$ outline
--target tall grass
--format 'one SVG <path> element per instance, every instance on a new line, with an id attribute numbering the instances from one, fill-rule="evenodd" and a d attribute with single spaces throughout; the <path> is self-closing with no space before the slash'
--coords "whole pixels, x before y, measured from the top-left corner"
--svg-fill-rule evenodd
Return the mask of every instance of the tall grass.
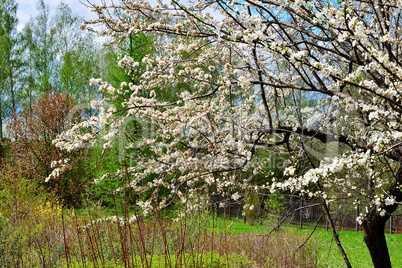
<path id="1" fill-rule="evenodd" d="M 123 267 L 316 267 L 318 252 L 318 244 L 312 241 L 297 251 L 296 250 L 305 240 L 306 236 L 292 232 L 275 233 L 269 237 L 259 234 L 239 234 L 229 233 L 211 227 L 213 219 L 202 217 L 190 217 L 177 221 L 166 220 L 157 216 L 146 221 L 119 224 L 109 221 L 92 223 L 85 228 L 85 232 L 76 236 L 82 240 L 85 247 L 69 249 L 71 263 L 64 262 L 65 267 L 82 267 L 86 264 L 96 267 L 110 266 Z"/>
<path id="2" fill-rule="evenodd" d="M 178 207 L 169 213 L 156 211 L 153 215 L 147 218 L 141 217 L 134 206 L 128 206 L 123 199 L 123 211 L 107 210 L 95 204 L 88 204 L 87 208 L 76 213 L 73 209 L 62 208 L 56 198 L 37 189 L 25 179 L 12 179 L 16 176 L 4 176 L 0 182 L 0 267 L 153 267 L 307 267 L 317 267 L 319 244 L 315 241 L 310 241 L 298 249 L 299 245 L 305 242 L 306 235 L 286 231 L 273 233 L 267 237 L 263 232 L 258 234 L 249 232 L 243 233 L 233 232 L 229 222 L 216 218 L 206 205 L 203 209 L 188 211 L 186 206 Z"/>
<path id="3" fill-rule="evenodd" d="M 44 194 L 32 186 L 24 179 L 0 182 L 0 267 L 189 267 L 344 267 L 343 260 L 335 246 L 330 233 L 323 230 L 317 229 L 311 239 L 307 241 L 312 229 L 291 227 L 272 230 L 274 227 L 264 224 L 249 225 L 240 221 L 231 221 L 225 218 L 216 218 L 206 205 L 204 210 L 186 211 L 185 207 L 177 207 L 176 210 L 158 212 L 147 218 L 143 218 L 135 211 L 135 207 L 122 206 L 118 212 L 116 208 L 106 209 L 96 204 L 89 203 L 86 208 L 77 212 L 72 209 L 63 208 L 52 195 Z M 342 231 L 339 237 L 353 265 L 357 267 L 372 267 L 371 260 L 361 232 Z M 397 268 L 402 264 L 400 245 L 402 240 L 402 234 L 386 234 L 392 261 Z M 180 211 L 184 216 L 180 218 L 176 218 Z"/>
<path id="4" fill-rule="evenodd" d="M 8 211 L 0 215 L 0 267 L 169 267 L 316 267 L 318 243 L 311 241 L 295 252 L 296 248 L 305 240 L 306 235 L 289 232 L 276 233 L 267 237 L 262 234 L 245 233 L 243 234 L 233 233 L 207 210 L 190 213 L 184 211 L 184 217 L 177 219 L 165 217 L 163 213 L 157 213 L 148 219 L 140 219 L 139 215 L 126 212 L 113 215 L 100 213 L 101 207 L 91 207 L 84 213 L 77 214 L 72 210 L 62 209 L 54 199 L 52 204 L 49 198 L 42 198 L 36 193 L 21 186 L 20 192 L 14 192 L 14 201 L 8 205 Z M 139 220 L 133 220 L 136 215 Z"/>

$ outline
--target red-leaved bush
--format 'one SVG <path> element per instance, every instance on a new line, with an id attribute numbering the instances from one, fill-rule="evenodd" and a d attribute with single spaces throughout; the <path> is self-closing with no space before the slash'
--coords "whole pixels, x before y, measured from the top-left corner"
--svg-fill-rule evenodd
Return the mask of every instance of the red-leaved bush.
<path id="1" fill-rule="evenodd" d="M 86 180 L 85 168 L 83 159 L 87 152 L 83 149 L 72 152 L 63 151 L 53 145 L 52 141 L 55 137 L 81 118 L 81 109 L 77 109 L 77 104 L 68 93 L 54 91 L 43 94 L 32 107 L 26 107 L 19 113 L 15 112 L 8 125 L 8 134 L 10 138 L 10 151 L 5 164 L 11 165 L 21 168 L 19 174 L 43 187 L 50 192 L 55 193 L 65 205 L 74 206 L 79 205 L 83 193 L 85 188 Z M 46 182 L 46 180 L 52 172 L 52 162 L 64 160 L 69 158 L 67 170 L 61 174 L 54 176 Z M 21 164 L 15 165 L 16 160 Z"/>

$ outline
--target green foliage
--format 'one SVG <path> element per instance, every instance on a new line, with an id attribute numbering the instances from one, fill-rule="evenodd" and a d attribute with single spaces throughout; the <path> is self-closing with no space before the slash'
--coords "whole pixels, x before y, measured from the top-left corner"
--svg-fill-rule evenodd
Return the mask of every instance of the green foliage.
<path id="1" fill-rule="evenodd" d="M 63 226 L 61 216 L 61 208 L 54 197 L 40 190 L 27 180 L 20 177 L 15 177 L 14 171 L 9 168 L 5 168 L 0 171 L 0 267 L 51 267 L 57 264 L 60 257 L 58 248 L 64 244 L 63 240 Z M 67 226 L 71 220 L 71 216 L 64 214 L 64 222 Z"/>
<path id="2" fill-rule="evenodd" d="M 6 156 L 9 150 L 9 140 L 4 138 L 2 139 L 0 139 L 0 160 Z"/>
<path id="3" fill-rule="evenodd" d="M 103 64 L 101 55 L 102 51 L 99 45 L 94 40 L 92 36 L 80 30 L 79 26 L 83 19 L 73 13 L 70 7 L 61 1 L 56 10 L 56 15 L 52 20 L 56 34 L 55 43 L 58 55 L 60 56 L 60 60 L 56 61 L 56 77 L 55 86 L 70 93 L 75 100 L 83 102 L 88 106 L 90 100 L 95 99 L 100 96 L 98 90 L 88 84 L 90 78 L 100 76 L 103 68 Z"/>
<path id="4" fill-rule="evenodd" d="M 152 257 L 152 267 L 167 267 L 175 265 L 178 263 L 180 267 L 204 268 L 211 267 L 229 268 L 230 267 L 250 267 L 254 262 L 249 260 L 245 257 L 237 254 L 233 254 L 228 256 L 221 256 L 220 254 L 213 252 L 204 252 L 206 253 L 194 254 L 194 255 L 186 253 L 178 256 L 174 255 L 166 256 L 160 256 Z M 148 264 L 151 260 L 151 256 L 147 256 Z M 139 260 L 144 267 L 144 261 Z"/>
<path id="5" fill-rule="evenodd" d="M 17 3 L 13 0 L 0 0 L 0 141 L 3 137 L 3 126 L 6 116 L 11 115 L 14 109 L 18 108 L 20 91 L 18 91 L 19 87 L 19 84 L 17 80 L 20 76 L 22 65 L 20 59 L 20 52 L 17 45 L 18 40 L 17 25 L 18 21 L 16 16 L 17 10 Z"/>
<path id="6" fill-rule="evenodd" d="M 134 262 L 138 268 L 139 267 L 156 268 L 161 267 L 178 267 L 201 268 L 205 268 L 214 267 L 219 268 L 242 267 L 249 267 L 253 265 L 254 261 L 250 261 L 245 257 L 241 255 L 235 254 L 227 256 L 222 256 L 217 253 L 213 252 L 206 252 L 204 253 L 196 254 L 194 255 L 186 253 L 178 256 L 174 255 L 170 255 L 166 256 L 162 255 L 155 255 L 153 256 L 147 255 L 146 259 L 139 256 L 134 256 Z M 107 261 L 104 266 L 111 267 L 126 267 L 122 262 Z M 78 262 L 70 265 L 69 267 L 83 267 L 83 262 Z M 98 267 L 96 264 L 90 263 L 86 263 L 85 267 Z"/>
<path id="7" fill-rule="evenodd" d="M 103 206 L 111 208 L 115 207 L 115 198 L 118 211 L 123 211 L 123 197 L 121 193 L 116 195 L 113 191 L 123 186 L 122 180 L 118 178 L 111 176 L 103 180 L 100 179 L 106 174 L 113 173 L 121 169 L 120 157 L 118 153 L 113 150 L 109 150 L 102 153 L 103 149 L 100 145 L 90 148 L 87 160 L 89 170 L 91 170 L 91 180 L 96 182 L 92 184 L 89 192 L 91 200 L 98 202 Z"/>
<path id="8" fill-rule="evenodd" d="M 37 7 L 38 15 L 30 20 L 24 28 L 23 33 L 23 37 L 24 47 L 27 49 L 26 54 L 26 58 L 28 74 L 34 83 L 32 84 L 33 88 L 29 88 L 27 89 L 37 94 L 43 90 L 48 90 L 50 91 L 53 85 L 53 74 L 55 70 L 55 62 L 57 54 L 55 43 L 55 36 L 56 32 L 52 27 L 50 20 L 50 12 L 48 6 L 46 6 L 43 0 L 39 0 L 37 3 Z"/>
<path id="9" fill-rule="evenodd" d="M 115 193 L 114 190 L 122 187 L 132 177 L 122 176 L 114 176 L 114 172 L 124 169 L 126 165 L 131 166 L 136 166 L 136 159 L 154 154 L 145 146 L 138 148 L 124 149 L 125 145 L 133 141 L 150 138 L 153 134 L 143 131 L 150 127 L 149 123 L 139 122 L 136 118 L 132 118 L 132 120 L 125 122 L 124 129 L 127 134 L 125 137 L 120 137 L 114 141 L 115 146 L 104 153 L 102 146 L 91 149 L 91 154 L 90 165 L 94 168 L 93 179 L 97 180 L 107 173 L 111 174 L 107 178 L 95 184 L 92 188 L 92 197 L 96 200 L 100 200 L 103 205 L 113 207 L 116 201 L 117 209 L 122 209 L 123 204 L 128 200 L 127 204 L 131 206 L 133 202 L 133 198 L 136 200 L 140 199 L 146 201 L 153 192 L 148 192 L 140 196 L 128 194 L 123 192 Z M 153 55 L 156 51 L 154 44 L 154 36 L 143 34 L 131 35 L 122 43 L 119 43 L 118 49 L 111 49 L 106 53 L 105 60 L 106 69 L 105 76 L 106 81 L 116 88 L 121 86 L 120 82 L 132 83 L 137 86 L 140 82 L 140 78 L 144 69 L 146 64 L 141 61 L 147 55 Z M 116 62 L 125 56 L 133 58 L 139 65 L 138 70 L 129 70 L 122 68 L 116 68 Z M 167 101 L 174 101 L 179 88 L 167 88 L 159 89 L 155 88 L 155 93 Z M 118 98 L 112 101 L 111 104 L 118 109 L 122 109 L 122 105 L 132 94 L 130 87 L 124 87 L 125 93 L 120 94 Z M 143 183 L 151 181 L 155 178 L 155 174 L 149 174 Z M 149 97 L 150 92 L 141 92 L 140 95 Z M 163 189 L 159 194 L 163 196 Z"/>
<path id="10" fill-rule="evenodd" d="M 149 34 L 140 33 L 136 35 L 132 34 L 119 44 L 118 49 L 111 49 L 106 53 L 105 60 L 107 68 L 107 72 L 105 72 L 105 80 L 116 88 L 119 88 L 122 82 L 131 83 L 135 85 L 139 85 L 141 76 L 144 70 L 146 65 L 142 60 L 147 55 L 155 55 L 157 52 L 154 39 L 159 38 Z M 174 87 L 170 86 L 162 88 L 154 88 L 154 90 L 159 99 L 172 102 L 177 100 L 177 93 L 182 91 L 183 88 L 189 89 L 188 84 L 183 83 Z M 116 63 L 125 56 L 131 57 L 134 61 L 139 63 L 138 69 L 134 70 L 130 68 L 116 68 Z M 127 87 L 123 88 L 127 90 L 126 94 L 121 95 L 118 99 L 110 102 L 119 110 L 122 108 L 121 103 L 131 96 L 132 91 Z M 151 92 L 142 92 L 141 94 L 145 97 L 149 97 Z"/>
<path id="11" fill-rule="evenodd" d="M 0 214 L 0 267 L 6 267 L 9 265 L 13 265 L 14 267 L 18 267 L 21 265 L 23 258 L 22 250 L 23 246 L 23 233 L 20 228 L 13 228 L 10 224 L 8 220 L 4 215 Z"/>
<path id="12" fill-rule="evenodd" d="M 116 67 L 118 61 L 125 56 L 131 57 L 135 61 L 139 63 L 139 70 L 145 70 L 145 64 L 141 61 L 146 55 L 155 53 L 154 41 L 152 37 L 144 34 L 140 34 L 138 35 L 130 35 L 125 42 L 120 44 L 117 50 L 110 47 L 105 56 L 105 60 L 107 68 L 107 72 L 105 72 L 105 80 L 115 88 L 119 88 L 122 82 L 131 83 L 138 85 L 142 72 L 129 70 L 124 68 Z M 112 101 L 112 104 L 119 110 L 122 108 L 121 103 L 132 94 L 130 89 L 124 96 L 120 96 L 117 100 Z"/>
<path id="13" fill-rule="evenodd" d="M 270 194 L 266 200 L 264 200 L 264 211 L 263 218 L 265 223 L 279 224 L 281 219 L 283 215 L 283 213 L 286 207 L 285 198 L 283 195 L 277 194 Z"/>
<path id="14" fill-rule="evenodd" d="M 100 54 L 100 45 L 96 43 L 90 35 L 79 30 L 79 25 L 83 19 L 73 13 L 70 7 L 64 3 L 60 3 L 56 10 L 54 18 L 50 16 L 50 10 L 43 0 L 40 0 L 37 4 L 38 15 L 30 20 L 25 26 L 23 30 L 20 42 L 20 46 L 24 48 L 25 76 L 23 80 L 26 86 L 24 90 L 25 104 L 30 107 L 33 98 L 38 95 L 44 90 L 49 91 L 53 88 L 66 91 L 78 102 L 82 102 L 88 106 L 90 100 L 99 97 L 99 93 L 95 88 L 88 85 L 89 78 L 100 76 L 103 63 Z"/>

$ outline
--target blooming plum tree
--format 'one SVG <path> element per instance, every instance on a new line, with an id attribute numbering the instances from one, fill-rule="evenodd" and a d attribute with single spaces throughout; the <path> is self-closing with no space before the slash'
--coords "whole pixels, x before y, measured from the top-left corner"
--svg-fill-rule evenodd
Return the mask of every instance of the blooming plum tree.
<path id="1" fill-rule="evenodd" d="M 402 2 L 395 0 L 384 1 L 364 0 L 315 1 L 311 0 L 284 1 L 254 0 L 171 1 L 170 5 L 160 1 L 154 5 L 146 0 L 138 0 L 92 6 L 99 16 L 97 20 L 85 21 L 82 27 L 105 36 L 119 37 L 120 42 L 132 34 L 154 33 L 157 52 L 142 59 L 146 66 L 139 85 L 122 82 L 118 89 L 99 79 L 92 79 L 90 84 L 100 84 L 99 89 L 118 96 L 127 96 L 121 111 L 103 108 L 106 100 L 92 102 L 93 106 L 101 111 L 98 116 L 76 125 L 55 140 L 57 146 L 70 150 L 82 147 L 97 138 L 105 141 L 104 147 L 108 148 L 120 137 L 125 137 L 124 148 L 130 148 L 132 153 L 125 155 L 128 167 L 117 176 L 130 176 L 129 186 L 138 192 L 153 190 L 155 200 L 161 188 L 171 194 L 157 200 L 159 209 L 164 207 L 177 197 L 191 209 L 204 202 L 192 201 L 213 185 L 216 192 L 237 199 L 250 192 L 288 190 L 322 200 L 323 208 L 331 224 L 339 249 L 344 253 L 330 216 L 327 204 L 341 197 L 364 204 L 367 208 L 358 219 L 364 230 L 364 237 L 375 267 L 391 267 L 384 231 L 385 224 L 402 200 L 401 184 L 402 180 L 402 128 L 400 123 L 402 110 L 401 16 Z M 168 102 L 159 99 L 154 90 L 174 86 L 184 82 L 189 86 L 177 92 L 178 101 Z M 124 127 L 133 117 L 143 122 L 143 129 L 149 128 L 148 135 L 140 139 L 133 139 Z M 283 176 L 274 176 L 267 167 L 278 155 L 282 156 Z M 118 60 L 118 65 L 125 68 L 129 74 L 137 70 L 139 63 L 127 56 Z M 153 201 L 138 203 L 146 214 L 152 208 Z M 152 173 L 155 179 L 145 184 L 141 182 Z M 84 134 L 81 128 L 92 128 L 92 132 Z M 343 254 L 347 267 L 351 266 L 345 254 Z M 100 133 L 100 127 L 108 130 Z M 94 24 L 105 25 L 100 28 Z"/>

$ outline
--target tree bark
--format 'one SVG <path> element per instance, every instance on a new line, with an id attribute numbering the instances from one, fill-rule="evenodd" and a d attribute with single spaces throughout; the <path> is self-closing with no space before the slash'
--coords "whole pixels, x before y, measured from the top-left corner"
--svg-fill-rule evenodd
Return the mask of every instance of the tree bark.
<path id="1" fill-rule="evenodd" d="M 366 218 L 363 222 L 364 240 L 369 250 L 374 267 L 391 268 L 391 263 L 387 245 L 384 232 L 385 228 L 385 223 L 390 217 L 386 215 L 382 217 L 377 210 L 376 207 L 373 207 L 366 216 Z"/>
<path id="2" fill-rule="evenodd" d="M 364 240 L 369 250 L 372 260 L 373 264 L 375 268 L 390 268 L 392 267 L 389 253 L 385 237 L 385 225 L 388 220 L 393 212 L 398 208 L 398 204 L 397 203 L 387 206 L 383 205 L 371 207 L 369 211 L 365 217 L 362 223 L 364 232 Z M 400 186 L 402 182 L 402 165 L 398 171 L 394 182 L 391 186 L 388 191 L 389 195 L 393 196 L 396 202 L 402 202 L 402 194 Z M 385 210 L 385 215 L 383 216 L 380 215 L 381 210 Z"/>

